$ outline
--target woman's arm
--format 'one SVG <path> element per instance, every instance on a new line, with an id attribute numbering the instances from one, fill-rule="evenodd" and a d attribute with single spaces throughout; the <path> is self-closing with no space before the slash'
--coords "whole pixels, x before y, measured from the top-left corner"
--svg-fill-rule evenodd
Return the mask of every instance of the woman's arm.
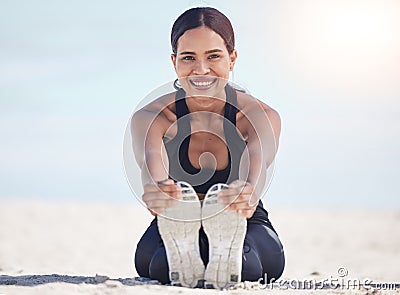
<path id="1" fill-rule="evenodd" d="M 168 178 L 167 157 L 163 155 L 165 152 L 163 141 L 163 137 L 168 127 L 171 123 L 163 112 L 154 112 L 148 109 L 141 109 L 133 115 L 131 122 L 132 143 L 136 161 L 141 169 L 141 175 L 144 191 L 142 198 L 152 215 L 157 215 L 161 213 L 168 207 L 173 205 L 181 197 L 180 193 L 181 189 L 171 180 L 165 180 Z"/>
<path id="2" fill-rule="evenodd" d="M 257 191 L 262 189 L 264 185 L 266 173 L 267 170 L 275 158 L 279 144 L 279 139 L 281 128 L 281 122 L 279 114 L 271 108 L 264 106 L 262 108 L 258 107 L 251 110 L 246 114 L 247 122 L 246 130 L 248 135 L 248 140 L 247 147 L 249 155 L 249 171 L 246 181 L 255 186 Z"/>
<path id="3" fill-rule="evenodd" d="M 144 109 L 141 109 L 133 115 L 131 122 L 131 129 L 133 149 L 135 154 L 135 158 L 142 172 L 142 181 L 143 185 L 150 183 L 155 183 L 159 181 L 167 179 L 168 177 L 167 162 L 165 164 L 166 156 L 163 156 L 164 150 L 163 137 L 168 126 L 167 120 L 162 112 L 158 113 Z"/>
<path id="4" fill-rule="evenodd" d="M 242 128 L 247 138 L 247 147 L 242 158 L 239 171 L 240 179 L 229 184 L 229 188 L 220 192 L 221 201 L 231 210 L 236 210 L 238 214 L 250 218 L 253 216 L 260 197 L 263 192 L 267 175 L 267 169 L 272 163 L 275 157 L 279 143 L 279 139 L 281 127 L 281 123 L 279 115 L 275 110 L 259 103 L 249 107 L 241 114 Z"/>
<path id="5" fill-rule="evenodd" d="M 242 105 L 244 106 L 237 116 L 240 121 L 238 127 L 246 139 L 247 145 L 241 159 L 239 175 L 239 179 L 250 184 L 255 187 L 256 192 L 261 195 L 267 179 L 267 171 L 274 159 L 279 145 L 279 139 L 281 128 L 281 123 L 279 114 L 273 109 L 253 97 L 247 96 L 242 98 Z"/>

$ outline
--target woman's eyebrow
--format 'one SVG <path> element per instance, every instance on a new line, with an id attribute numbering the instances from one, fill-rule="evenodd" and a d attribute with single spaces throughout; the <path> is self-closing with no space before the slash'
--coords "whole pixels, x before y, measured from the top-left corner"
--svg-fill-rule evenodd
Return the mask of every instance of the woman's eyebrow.
<path id="1" fill-rule="evenodd" d="M 207 54 L 218 52 L 223 52 L 223 50 L 219 49 L 211 49 L 213 50 L 209 50 L 204 53 Z"/>
<path id="2" fill-rule="evenodd" d="M 185 51 L 181 52 L 177 55 L 187 55 L 187 54 L 191 55 L 195 55 L 195 52 Z"/>
<path id="3" fill-rule="evenodd" d="M 219 49 L 213 49 L 205 51 L 205 54 L 207 54 L 219 52 L 223 52 L 223 50 Z M 188 51 L 184 51 L 182 52 L 181 52 L 177 55 L 196 55 L 196 53 L 194 52 Z"/>

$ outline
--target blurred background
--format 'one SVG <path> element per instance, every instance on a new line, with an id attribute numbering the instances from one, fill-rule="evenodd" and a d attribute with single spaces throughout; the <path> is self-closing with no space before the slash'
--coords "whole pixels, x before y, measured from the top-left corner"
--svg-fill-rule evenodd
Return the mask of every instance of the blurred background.
<path id="1" fill-rule="evenodd" d="M 400 2 L 396 0 L 365 1 L 345 0 L 222 1 L 77 1 L 44 0 L 38 1 L 0 0 L 0 199 L 17 199 L 96 202 L 137 203 L 125 179 L 122 155 L 123 138 L 127 122 L 139 102 L 154 89 L 176 78 L 170 59 L 169 35 L 174 20 L 186 9 L 196 6 L 214 6 L 230 17 L 235 29 L 238 57 L 232 80 L 278 111 L 282 120 L 282 131 L 274 178 L 264 198 L 267 207 L 317 207 L 383 209 L 400 208 L 399 166 L 400 158 Z"/>

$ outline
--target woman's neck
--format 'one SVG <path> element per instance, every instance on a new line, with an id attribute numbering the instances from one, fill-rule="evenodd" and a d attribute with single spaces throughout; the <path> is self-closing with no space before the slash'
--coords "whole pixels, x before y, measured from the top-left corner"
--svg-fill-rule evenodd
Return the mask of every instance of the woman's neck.
<path id="1" fill-rule="evenodd" d="M 226 98 L 225 90 L 223 93 L 222 93 L 216 97 L 196 96 L 186 97 L 186 103 L 190 113 L 199 112 L 212 112 L 223 116 L 224 114 Z"/>

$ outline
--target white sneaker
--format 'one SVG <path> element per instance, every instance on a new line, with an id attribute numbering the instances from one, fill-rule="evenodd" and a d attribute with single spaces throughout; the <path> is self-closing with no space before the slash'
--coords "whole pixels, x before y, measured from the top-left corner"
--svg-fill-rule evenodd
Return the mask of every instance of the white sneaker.
<path id="1" fill-rule="evenodd" d="M 205 281 L 205 288 L 226 288 L 235 285 L 241 281 L 242 257 L 244 240 L 247 228 L 247 222 L 245 217 L 238 215 L 236 211 L 224 210 L 225 206 L 219 203 L 217 194 L 222 189 L 229 187 L 225 184 L 214 184 L 208 191 L 204 199 L 202 209 L 202 224 L 209 241 L 209 262 L 205 271 L 204 279 Z"/>
<path id="2" fill-rule="evenodd" d="M 182 201 L 177 202 L 177 204 L 166 209 L 164 213 L 160 214 L 157 218 L 159 231 L 165 246 L 168 261 L 171 284 L 174 285 L 189 287 L 194 287 L 202 285 L 204 277 L 204 272 L 205 268 L 200 256 L 199 245 L 199 232 L 201 225 L 201 204 L 193 187 L 185 182 L 180 181 L 176 183 L 182 187 Z"/>

